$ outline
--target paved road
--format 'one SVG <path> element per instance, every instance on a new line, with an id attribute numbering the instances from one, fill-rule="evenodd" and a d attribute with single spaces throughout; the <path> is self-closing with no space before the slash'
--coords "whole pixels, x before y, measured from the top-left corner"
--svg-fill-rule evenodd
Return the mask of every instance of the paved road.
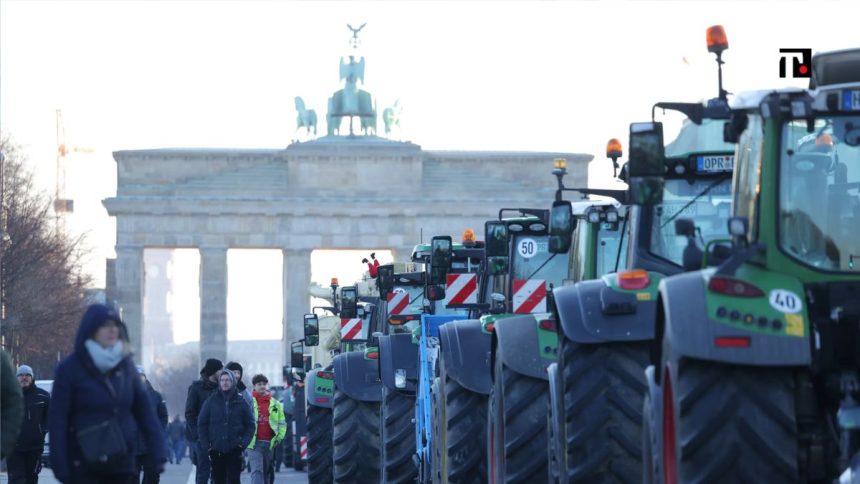
<path id="1" fill-rule="evenodd" d="M 189 461 L 179 465 L 174 465 L 168 464 L 165 472 L 161 477 L 161 484 L 194 484 L 194 468 Z M 275 484 L 303 484 L 308 482 L 307 474 L 304 472 L 298 472 L 290 468 L 286 470 L 282 466 L 281 473 L 276 473 Z M 42 470 L 39 476 L 39 484 L 57 484 L 60 482 L 55 480 L 52 471 L 46 468 Z M 250 476 L 247 472 L 243 472 L 241 480 L 242 484 L 250 484 Z M 6 484 L 8 480 L 6 472 L 0 473 L 0 483 Z"/>

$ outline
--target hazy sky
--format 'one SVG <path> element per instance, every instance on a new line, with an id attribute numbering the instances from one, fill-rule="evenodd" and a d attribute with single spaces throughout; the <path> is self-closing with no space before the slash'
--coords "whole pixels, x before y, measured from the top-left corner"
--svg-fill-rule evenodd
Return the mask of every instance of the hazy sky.
<path id="1" fill-rule="evenodd" d="M 367 64 L 364 88 L 375 95 L 379 111 L 400 99 L 403 108 L 401 136 L 429 149 L 564 151 L 592 153 L 591 184 L 609 184 L 611 167 L 603 155 L 607 138 L 626 140 L 629 122 L 647 120 L 656 101 L 691 101 L 712 97 L 717 93 L 715 63 L 705 47 L 705 28 L 718 23 L 725 25 L 730 45 L 725 58 L 724 83 L 729 91 L 804 85 L 803 81 L 778 78 L 779 47 L 807 47 L 816 50 L 857 47 L 860 1 L 627 2 L 617 1 L 525 2 L 292 2 L 204 1 L 174 2 L 0 0 L 0 127 L 22 144 L 44 187 L 53 193 L 56 144 L 55 109 L 63 109 L 67 145 L 93 148 L 95 152 L 68 157 L 67 196 L 75 200 L 76 213 L 68 223 L 74 231 L 90 231 L 91 267 L 98 281 L 103 281 L 104 257 L 113 255 L 115 225 L 100 203 L 115 193 L 116 173 L 112 150 L 176 147 L 281 148 L 296 138 L 294 96 L 302 96 L 308 108 L 316 109 L 323 130 L 326 98 L 338 88 L 338 58 L 350 52 L 348 24 L 368 23 L 360 35 Z M 267 322 L 266 336 L 278 337 Z"/>

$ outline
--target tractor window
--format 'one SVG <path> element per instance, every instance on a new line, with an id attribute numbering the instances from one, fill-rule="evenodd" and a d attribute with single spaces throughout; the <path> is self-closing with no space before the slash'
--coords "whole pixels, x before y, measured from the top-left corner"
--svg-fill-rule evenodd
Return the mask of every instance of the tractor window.
<path id="1" fill-rule="evenodd" d="M 731 172 L 722 175 L 688 179 L 666 179 L 662 203 L 653 207 L 654 213 L 651 235 L 651 252 L 680 266 L 682 265 L 683 252 L 687 242 L 685 238 L 675 234 L 674 220 L 681 218 L 693 219 L 697 229 L 697 240 L 702 246 L 713 239 L 727 239 L 727 223 L 731 210 Z"/>
<path id="2" fill-rule="evenodd" d="M 514 279 L 542 279 L 556 287 L 560 287 L 568 276 L 569 253 L 559 254 L 551 254 L 548 250 L 548 235 L 522 235 L 514 238 L 512 265 L 512 275 Z"/>
<path id="3" fill-rule="evenodd" d="M 622 242 L 622 229 L 623 223 L 620 221 L 615 223 L 604 222 L 600 224 L 600 228 L 598 233 L 596 261 L 596 274 L 598 277 L 616 271 L 616 260 L 619 256 L 619 246 Z M 618 267 L 623 268 L 626 263 L 626 247 L 622 247 Z M 624 241 L 626 245 L 626 237 Z"/>
<path id="4" fill-rule="evenodd" d="M 734 213 L 738 216 L 746 216 L 750 223 L 749 234 L 749 240 L 755 240 L 758 228 L 756 206 L 758 201 L 757 197 L 760 189 L 761 153 L 763 135 L 760 116 L 750 114 L 748 127 L 740 137 L 736 153 L 736 175 L 733 188 L 734 198 Z"/>
<path id="5" fill-rule="evenodd" d="M 590 224 L 584 221 L 584 219 L 580 219 L 575 233 L 571 250 L 571 254 L 575 254 L 571 262 L 571 278 L 576 282 L 584 280 L 589 269 L 587 266 L 589 260 L 588 256 L 589 240 L 593 234 L 590 229 Z"/>
<path id="6" fill-rule="evenodd" d="M 779 186 L 779 244 L 783 251 L 806 264 L 820 270 L 850 272 L 860 271 L 860 182 L 860 116 L 841 116 L 815 119 L 813 132 L 808 132 L 806 120 L 791 120 L 783 126 L 780 157 Z"/>

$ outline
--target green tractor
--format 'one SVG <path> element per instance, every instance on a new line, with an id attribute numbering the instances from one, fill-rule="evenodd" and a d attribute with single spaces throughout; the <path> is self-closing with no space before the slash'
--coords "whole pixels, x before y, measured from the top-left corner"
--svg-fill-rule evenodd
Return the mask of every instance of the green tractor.
<path id="1" fill-rule="evenodd" d="M 844 471 L 841 482 L 857 482 L 860 442 L 860 184 L 860 48 L 813 56 L 810 88 L 766 91 L 736 96 L 725 130 L 726 141 L 738 141 L 733 182 L 729 258 L 717 266 L 663 279 L 659 289 L 655 338 L 647 377 L 649 389 L 643 408 L 643 477 L 648 482 L 833 482 Z M 664 174 L 648 168 L 648 161 L 659 160 L 663 153 L 655 152 L 653 159 L 630 159 L 642 178 L 631 180 L 631 185 L 661 183 Z"/>
<path id="2" fill-rule="evenodd" d="M 705 253 L 710 264 L 719 261 L 725 251 L 713 243 L 724 239 L 731 201 L 730 193 L 734 147 L 723 139 L 723 120 L 730 118 L 728 105 L 723 95 L 707 103 L 656 103 L 655 108 L 679 111 L 687 116 L 676 138 L 664 147 L 663 134 L 654 132 L 659 123 L 633 123 L 630 127 L 630 161 L 622 172 L 622 179 L 638 181 L 616 198 L 629 206 L 629 215 L 622 230 L 626 239 L 607 274 L 596 280 L 587 280 L 553 291 L 559 322 L 560 355 L 557 365 L 550 369 L 551 423 L 555 438 L 551 460 L 556 467 L 554 473 L 561 482 L 632 482 L 641 478 L 641 406 L 647 389 L 644 371 L 648 363 L 657 310 L 657 288 L 663 277 L 699 269 Z M 651 162 L 648 166 L 661 175 L 660 182 L 639 183 L 643 156 Z M 611 141 L 606 154 L 615 161 L 621 154 Z M 656 149 L 667 155 L 655 160 L 648 154 Z M 695 217 L 696 225 L 689 220 L 681 224 L 682 217 Z M 682 226 L 680 238 L 675 226 Z"/>
<path id="3" fill-rule="evenodd" d="M 484 379 L 487 390 L 487 481 L 492 482 L 533 482 L 549 480 L 550 468 L 547 449 L 551 439 L 548 423 L 549 398 L 548 369 L 558 358 L 557 319 L 551 314 L 553 289 L 602 275 L 613 268 L 626 215 L 624 209 L 614 202 L 593 200 L 578 201 L 575 205 L 558 197 L 551 210 L 521 210 L 518 217 L 506 218 L 502 209 L 497 221 L 487 223 L 487 256 L 490 275 L 486 285 L 491 294 L 492 313 L 481 318 L 482 327 L 489 335 L 489 360 Z M 596 190 L 579 189 L 582 194 L 603 194 Z M 449 351 L 443 341 L 442 353 Z M 563 166 L 563 160 L 557 160 L 557 166 Z M 453 434 L 450 425 L 446 433 Z"/>

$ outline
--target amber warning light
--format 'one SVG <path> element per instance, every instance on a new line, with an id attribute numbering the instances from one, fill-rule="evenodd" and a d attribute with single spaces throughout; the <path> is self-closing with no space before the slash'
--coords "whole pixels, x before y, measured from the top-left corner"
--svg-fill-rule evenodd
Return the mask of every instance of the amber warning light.
<path id="1" fill-rule="evenodd" d="M 708 51 L 712 53 L 720 53 L 728 48 L 728 43 L 726 34 L 722 25 L 716 25 L 715 26 L 709 27 L 706 34 L 707 44 Z"/>

